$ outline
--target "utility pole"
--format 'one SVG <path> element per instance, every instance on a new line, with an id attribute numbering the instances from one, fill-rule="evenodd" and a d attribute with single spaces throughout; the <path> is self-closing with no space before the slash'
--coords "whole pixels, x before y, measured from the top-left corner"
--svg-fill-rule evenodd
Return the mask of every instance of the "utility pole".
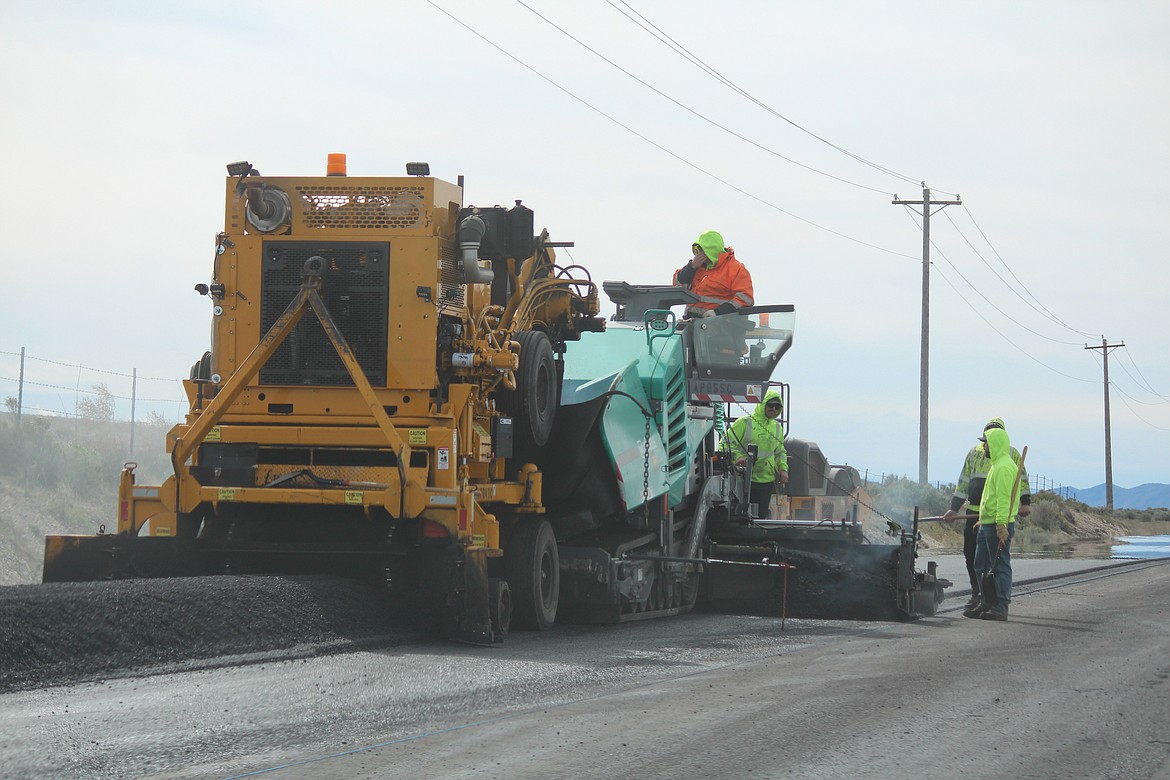
<path id="1" fill-rule="evenodd" d="M 1111 438 L 1109 392 L 1108 357 L 1109 349 L 1124 347 L 1124 342 L 1113 344 L 1108 344 L 1106 339 L 1103 335 L 1101 346 L 1085 346 L 1085 350 L 1102 350 L 1104 380 L 1104 420 L 1105 442 L 1105 471 L 1106 505 L 1107 509 L 1112 511 L 1114 507 L 1113 498 L 1113 485 L 1111 455 Z"/>
<path id="2" fill-rule="evenodd" d="M 922 252 L 923 262 L 922 277 L 920 375 L 919 466 L 919 483 L 928 484 L 928 409 L 929 387 L 929 308 L 930 228 L 931 206 L 938 206 L 939 210 L 948 205 L 962 205 L 960 196 L 956 195 L 956 200 L 950 201 L 932 200 L 930 191 L 923 181 L 922 200 L 901 200 L 895 193 L 893 205 L 921 205 L 923 224 L 923 247 Z"/>
<path id="3" fill-rule="evenodd" d="M 135 444 L 135 422 L 136 400 L 137 370 L 135 367 L 133 373 L 130 422 L 130 455 L 133 456 Z"/>

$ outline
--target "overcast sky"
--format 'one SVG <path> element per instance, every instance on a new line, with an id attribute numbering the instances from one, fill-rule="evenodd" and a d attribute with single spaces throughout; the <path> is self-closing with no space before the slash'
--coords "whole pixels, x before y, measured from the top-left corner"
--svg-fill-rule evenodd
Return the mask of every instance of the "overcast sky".
<path id="1" fill-rule="evenodd" d="M 921 199 L 923 180 L 936 198 L 963 201 L 933 214 L 931 286 L 929 478 L 952 482 L 989 416 L 1004 417 L 1014 445 L 1029 445 L 1028 471 L 1053 483 L 1086 488 L 1104 482 L 1103 353 L 1084 346 L 1125 342 L 1109 355 L 1114 483 L 1170 482 L 1170 4 L 1163 2 L 704 2 L 644 0 L 413 0 L 409 2 L 83 3 L 0 1 L 0 163 L 6 193 L 0 215 L 6 305 L 0 311 L 0 395 L 15 396 L 20 350 L 26 348 L 26 406 L 65 413 L 98 381 L 125 399 L 136 368 L 142 406 L 179 419 L 178 380 L 208 346 L 210 304 L 191 289 L 210 278 L 214 234 L 223 228 L 224 164 L 246 158 L 266 175 L 323 175 L 328 152 L 346 152 L 351 175 L 400 175 L 407 160 L 426 160 L 441 179 L 465 175 L 467 204 L 509 204 L 520 198 L 594 279 L 666 284 L 700 231 L 718 229 L 753 273 L 757 301 L 796 305 L 797 338 L 775 377 L 792 384 L 791 435 L 817 441 L 829 459 L 870 473 L 918 476 L 922 215 L 892 199 Z"/>

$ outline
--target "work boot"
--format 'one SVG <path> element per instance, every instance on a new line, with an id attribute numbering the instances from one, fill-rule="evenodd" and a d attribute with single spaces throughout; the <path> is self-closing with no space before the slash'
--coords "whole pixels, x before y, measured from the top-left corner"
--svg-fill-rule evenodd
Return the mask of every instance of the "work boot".
<path id="1" fill-rule="evenodd" d="M 985 605 L 980 601 L 974 608 L 966 609 L 962 613 L 964 617 L 971 618 L 980 618 L 991 609 Z"/>
<path id="2" fill-rule="evenodd" d="M 1007 613 L 994 609 L 989 609 L 978 616 L 982 619 L 996 621 L 1007 621 L 1008 619 Z"/>
<path id="3" fill-rule="evenodd" d="M 981 602 L 981 597 L 977 594 L 973 594 L 964 606 L 964 610 L 973 610 L 977 608 Z"/>

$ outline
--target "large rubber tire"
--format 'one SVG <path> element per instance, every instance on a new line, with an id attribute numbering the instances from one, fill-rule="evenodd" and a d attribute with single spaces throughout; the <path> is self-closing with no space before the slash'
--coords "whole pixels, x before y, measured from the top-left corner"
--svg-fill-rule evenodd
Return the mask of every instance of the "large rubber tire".
<path id="1" fill-rule="evenodd" d="M 512 594 L 512 628 L 524 630 L 547 630 L 555 623 L 559 598 L 559 553 L 554 533 L 548 521 L 542 518 L 525 518 L 517 523 L 510 536 L 504 551 L 506 578 Z"/>
<path id="2" fill-rule="evenodd" d="M 519 366 L 516 372 L 516 391 L 506 391 L 500 394 L 501 405 L 513 418 L 515 444 L 518 451 L 527 452 L 534 448 L 546 445 L 552 430 L 559 401 L 559 383 L 551 342 L 545 333 L 538 331 L 523 331 L 515 336 L 520 345 Z"/>
<path id="3" fill-rule="evenodd" d="M 509 632 L 512 624 L 513 608 L 511 593 L 507 580 L 492 577 L 489 581 L 489 606 L 491 625 L 497 641 L 502 640 Z"/>

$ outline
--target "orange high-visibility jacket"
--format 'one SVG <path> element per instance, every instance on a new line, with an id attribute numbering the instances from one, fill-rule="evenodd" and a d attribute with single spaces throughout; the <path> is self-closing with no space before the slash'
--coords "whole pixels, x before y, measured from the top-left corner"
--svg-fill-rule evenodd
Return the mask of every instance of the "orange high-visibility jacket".
<path id="1" fill-rule="evenodd" d="M 689 265 L 675 272 L 673 282 L 676 286 L 683 286 L 699 297 L 700 301 L 687 305 L 686 316 L 702 316 L 708 311 L 717 309 L 723 304 L 731 304 L 719 314 L 728 313 L 754 304 L 754 293 L 751 275 L 745 266 L 736 258 L 732 247 L 728 247 L 719 253 L 714 263 L 709 263 L 693 272 L 693 278 L 687 279 L 692 269 Z"/>

